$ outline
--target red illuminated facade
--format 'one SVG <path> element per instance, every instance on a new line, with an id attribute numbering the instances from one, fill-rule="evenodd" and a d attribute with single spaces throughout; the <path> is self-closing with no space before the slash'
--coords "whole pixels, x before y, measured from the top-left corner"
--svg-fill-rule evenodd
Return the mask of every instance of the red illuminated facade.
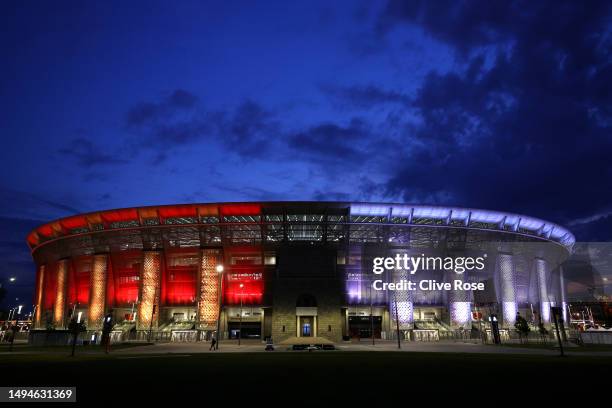
<path id="1" fill-rule="evenodd" d="M 145 305 L 143 299 L 150 298 L 158 316 L 155 320 L 158 328 L 168 322 L 212 330 L 217 321 L 211 321 L 210 316 L 218 316 L 218 306 L 219 302 L 228 307 L 239 305 L 245 307 L 264 306 L 264 250 L 262 245 L 249 245 L 248 240 L 242 239 L 240 245 L 223 245 L 220 228 L 216 224 L 222 219 L 234 219 L 252 221 L 261 219 L 261 206 L 257 204 L 228 204 L 224 205 L 185 205 L 123 209 L 73 216 L 39 227 L 28 236 L 28 242 L 39 265 L 39 277 L 35 298 L 37 309 L 36 326 L 42 328 L 54 322 L 56 326 L 65 327 L 72 312 L 83 311 L 96 307 L 113 314 L 116 320 L 135 320 L 140 309 L 153 305 Z M 146 254 L 151 251 L 157 253 L 159 261 L 155 263 L 153 276 L 153 293 L 145 294 L 143 288 Z M 217 274 L 207 279 L 202 270 L 208 248 L 214 251 L 214 266 L 224 265 L 223 281 L 216 282 Z M 202 222 L 210 222 L 211 228 L 197 231 L 197 242 L 183 242 L 188 234 L 189 225 Z M 69 256 L 60 257 L 56 251 L 60 245 L 76 243 L 89 240 L 89 245 L 71 250 Z M 58 269 L 63 262 L 67 271 L 67 283 L 61 288 L 57 286 Z M 100 256 L 104 259 L 103 289 L 94 272 L 96 262 L 100 263 Z M 94 284 L 98 294 L 103 290 L 103 297 L 97 296 L 94 304 L 91 295 Z M 58 294 L 65 303 L 57 307 Z M 93 327 L 99 326 L 99 322 L 87 322 Z M 66 312 L 60 317 L 57 311 L 62 308 Z M 202 239 L 208 240 L 207 245 L 200 245 Z M 252 234 L 238 230 L 235 234 Z M 145 240 L 151 238 L 148 246 Z M 223 288 L 220 294 L 218 286 Z"/>

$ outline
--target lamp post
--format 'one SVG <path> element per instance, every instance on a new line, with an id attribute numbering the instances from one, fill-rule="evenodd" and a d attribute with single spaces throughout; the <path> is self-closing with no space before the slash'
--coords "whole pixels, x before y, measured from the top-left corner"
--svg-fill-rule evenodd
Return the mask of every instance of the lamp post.
<path id="1" fill-rule="evenodd" d="M 216 339 L 217 341 L 215 347 L 218 351 L 221 335 L 220 336 L 221 325 L 221 318 L 222 296 L 222 292 L 223 274 L 224 268 L 222 264 L 216 265 L 216 270 L 219 276 L 219 282 L 218 309 L 217 330 Z"/>
<path id="2" fill-rule="evenodd" d="M 21 310 L 22 306 L 21 305 L 19 306 L 15 306 L 12 310 L 11 320 L 16 320 L 16 324 L 19 318 L 19 314 Z"/>
<path id="3" fill-rule="evenodd" d="M 372 284 L 370 284 L 369 296 L 370 298 L 370 331 L 372 340 L 372 344 L 374 347 L 375 343 L 374 325 L 373 322 L 373 308 L 372 289 Z"/>
<path id="4" fill-rule="evenodd" d="M 76 314 L 76 312 L 78 305 L 78 301 L 76 302 L 74 302 L 72 312 L 70 316 L 70 319 L 74 318 Z"/>
<path id="5" fill-rule="evenodd" d="M 13 352 L 13 346 L 17 324 L 17 319 L 15 325 L 16 326 L 13 326 L 9 318 L 9 322 L 7 326 L 7 331 L 11 329 L 10 346 L 9 351 Z M 17 309 L 17 306 L 10 311 L 13 313 L 13 318 L 15 317 L 15 313 Z M 21 308 L 21 306 L 18 307 Z"/>
<path id="6" fill-rule="evenodd" d="M 13 308 L 9 310 L 7 321 L 10 324 L 11 317 L 15 309 L 16 308 Z"/>
<path id="7" fill-rule="evenodd" d="M 242 334 L 241 330 L 242 326 L 243 304 L 243 290 L 244 284 L 242 283 L 241 282 L 239 286 L 241 290 L 240 297 L 240 310 L 239 329 L 238 344 L 240 347 L 241 343 L 241 340 Z"/>
<path id="8" fill-rule="evenodd" d="M 135 314 L 134 316 L 135 310 L 135 305 L 136 301 L 135 299 L 132 303 L 131 311 L 130 316 L 130 321 L 135 321 Z"/>
<path id="9" fill-rule="evenodd" d="M 399 317 L 397 300 L 397 296 L 394 290 L 395 315 L 396 319 L 396 327 L 397 341 L 398 349 L 401 349 L 400 332 Z"/>

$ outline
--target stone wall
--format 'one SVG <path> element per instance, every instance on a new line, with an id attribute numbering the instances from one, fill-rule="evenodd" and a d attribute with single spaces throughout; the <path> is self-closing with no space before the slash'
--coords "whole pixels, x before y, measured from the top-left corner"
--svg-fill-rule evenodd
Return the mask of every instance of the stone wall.
<path id="1" fill-rule="evenodd" d="M 275 282 L 272 317 L 272 332 L 273 340 L 277 343 L 291 337 L 296 336 L 297 324 L 296 313 L 297 299 L 304 294 L 312 295 L 317 301 L 317 335 L 335 341 L 341 341 L 344 322 L 341 311 L 341 296 L 342 292 L 340 282 L 335 278 L 318 278 L 314 279 L 298 278 L 288 278 L 286 279 L 279 279 Z"/>

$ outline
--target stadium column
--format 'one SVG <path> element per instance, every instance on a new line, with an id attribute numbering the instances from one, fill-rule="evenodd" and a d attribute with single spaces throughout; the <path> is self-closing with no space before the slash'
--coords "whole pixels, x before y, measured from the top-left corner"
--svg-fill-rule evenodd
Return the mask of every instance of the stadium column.
<path id="1" fill-rule="evenodd" d="M 141 270 L 140 285 L 140 292 L 137 316 L 137 330 L 143 330 L 156 329 L 158 325 L 160 312 L 159 308 L 161 268 L 161 261 L 162 253 L 159 251 L 143 251 L 143 265 Z"/>
<path id="2" fill-rule="evenodd" d="M 496 269 L 497 276 L 499 283 L 500 292 L 501 296 L 498 295 L 498 300 L 501 300 L 503 316 L 503 322 L 505 327 L 514 326 L 518 309 L 516 299 L 516 277 L 514 255 L 509 253 L 499 252 L 497 256 Z"/>
<path id="3" fill-rule="evenodd" d="M 568 314 L 567 312 L 568 306 L 566 300 L 566 291 L 564 274 L 564 270 L 563 265 L 559 267 L 560 291 L 561 302 L 562 310 L 562 318 L 568 328 L 569 326 Z"/>
<path id="4" fill-rule="evenodd" d="M 470 291 L 460 291 L 452 290 L 448 292 L 448 301 L 450 308 L 450 314 L 451 326 L 454 328 L 459 328 L 470 329 L 469 325 L 471 321 L 471 312 Z M 457 274 L 452 271 L 448 271 L 446 282 L 451 282 L 455 280 L 459 280 L 463 282 L 468 282 L 467 271 L 462 274 Z"/>
<path id="5" fill-rule="evenodd" d="M 198 293 L 197 316 L 198 327 L 200 330 L 215 331 L 220 314 L 219 306 L 220 286 L 220 279 L 219 274 L 215 269 L 220 260 L 221 256 L 220 250 L 216 249 L 203 249 L 201 252 L 201 259 L 198 280 Z"/>
<path id="6" fill-rule="evenodd" d="M 92 330 L 101 330 L 105 311 L 105 307 L 108 265 L 108 254 L 97 254 L 93 256 L 93 263 L 90 275 L 89 303 L 88 308 L 88 312 L 87 329 Z"/>
<path id="7" fill-rule="evenodd" d="M 36 300 L 36 309 L 34 319 L 34 328 L 41 328 L 41 324 L 42 310 L 44 306 L 43 303 L 44 279 L 45 269 L 45 265 L 40 265 L 39 268 L 37 283 Z"/>
<path id="8" fill-rule="evenodd" d="M 535 268 L 537 275 L 538 287 L 540 310 L 540 314 L 541 322 L 546 325 L 550 324 L 550 308 L 551 304 L 549 300 L 548 289 L 548 265 L 547 261 L 541 258 L 535 258 Z"/>
<path id="9" fill-rule="evenodd" d="M 56 293 L 54 305 L 53 322 L 56 329 L 63 329 L 65 326 L 64 322 L 66 303 L 66 295 L 68 275 L 68 259 L 63 259 L 58 262 L 58 266 L 56 270 L 57 275 L 56 280 Z"/>
<path id="10" fill-rule="evenodd" d="M 395 290 L 389 298 L 389 308 L 393 320 L 398 320 L 399 322 L 400 330 L 409 330 L 413 329 L 413 310 L 412 291 L 404 290 Z M 398 283 L 404 280 L 409 280 L 410 276 L 409 271 L 403 269 L 398 271 L 397 270 L 393 272 L 394 282 Z M 396 311 L 395 302 L 397 302 L 397 314 Z"/>

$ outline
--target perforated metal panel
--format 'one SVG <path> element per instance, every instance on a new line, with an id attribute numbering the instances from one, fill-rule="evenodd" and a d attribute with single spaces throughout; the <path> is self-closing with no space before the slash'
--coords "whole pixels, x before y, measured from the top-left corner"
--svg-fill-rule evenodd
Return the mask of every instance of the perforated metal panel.
<path id="1" fill-rule="evenodd" d="M 500 279 L 501 297 L 503 312 L 503 321 L 506 326 L 513 326 L 516 320 L 517 307 L 516 298 L 515 275 L 515 269 L 513 255 L 509 254 L 498 254 L 497 266 Z"/>
<path id="2" fill-rule="evenodd" d="M 569 322 L 568 317 L 568 313 L 567 309 L 568 304 L 566 301 L 566 294 L 565 279 L 564 274 L 565 272 L 563 267 L 560 267 L 560 277 L 559 275 L 560 283 L 560 294 L 562 306 L 562 317 L 564 321 L 566 324 Z"/>
<path id="3" fill-rule="evenodd" d="M 404 290 L 393 291 L 395 292 L 390 297 L 390 303 L 389 308 L 392 312 L 392 318 L 399 320 L 400 329 L 411 329 L 413 321 L 413 311 L 412 292 Z M 409 272 L 405 270 L 393 272 L 394 279 L 392 280 L 397 283 L 401 282 L 403 280 L 409 280 L 410 278 Z M 396 315 L 396 311 L 395 302 L 397 302 L 397 318 Z"/>
<path id="4" fill-rule="evenodd" d="M 544 259 L 537 258 L 535 261 L 535 265 L 538 281 L 539 292 L 540 314 L 542 323 L 546 324 L 550 323 L 550 310 L 551 302 L 549 301 L 547 281 L 548 279 L 548 270 L 547 263 Z"/>
<path id="5" fill-rule="evenodd" d="M 88 329 L 100 329 L 102 326 L 102 320 L 104 316 L 105 308 L 106 280 L 107 276 L 108 256 L 104 254 L 94 255 L 93 266 L 91 274 L 88 315 Z"/>
<path id="6" fill-rule="evenodd" d="M 41 328 L 41 320 L 43 304 L 44 277 L 45 271 L 45 265 L 41 265 L 39 268 L 39 272 L 37 286 L 36 310 L 35 315 L 35 328 Z"/>
<path id="7" fill-rule="evenodd" d="M 450 308 L 451 324 L 454 326 L 460 326 L 465 328 L 469 328 L 469 324 L 471 320 L 471 302 L 464 302 L 454 301 L 450 303 Z"/>
<path id="8" fill-rule="evenodd" d="M 448 292 L 448 299 L 451 322 L 451 326 L 458 327 L 469 328 L 469 324 L 471 321 L 471 292 L 462 290 L 453 290 Z M 459 280 L 462 282 L 470 282 L 466 271 L 462 274 L 457 274 L 451 271 L 447 275 L 446 281 L 451 283 L 455 280 Z"/>
<path id="9" fill-rule="evenodd" d="M 143 266 L 141 277 L 140 301 L 138 307 L 137 330 L 146 330 L 157 327 L 159 312 L 160 280 L 161 253 L 156 251 L 144 251 Z"/>
<path id="10" fill-rule="evenodd" d="M 58 264 L 57 272 L 56 285 L 56 294 L 54 306 L 54 314 L 53 312 L 54 319 L 53 321 L 56 328 L 59 329 L 64 328 L 64 317 L 66 298 L 67 275 L 68 265 L 68 260 L 61 260 Z"/>
<path id="11" fill-rule="evenodd" d="M 202 251 L 200 278 L 200 283 L 198 309 L 198 321 L 200 326 L 204 328 L 208 327 L 211 328 L 215 327 L 219 314 L 219 298 L 220 294 L 219 275 L 216 269 L 220 255 L 220 251 L 216 249 L 207 249 Z"/>

